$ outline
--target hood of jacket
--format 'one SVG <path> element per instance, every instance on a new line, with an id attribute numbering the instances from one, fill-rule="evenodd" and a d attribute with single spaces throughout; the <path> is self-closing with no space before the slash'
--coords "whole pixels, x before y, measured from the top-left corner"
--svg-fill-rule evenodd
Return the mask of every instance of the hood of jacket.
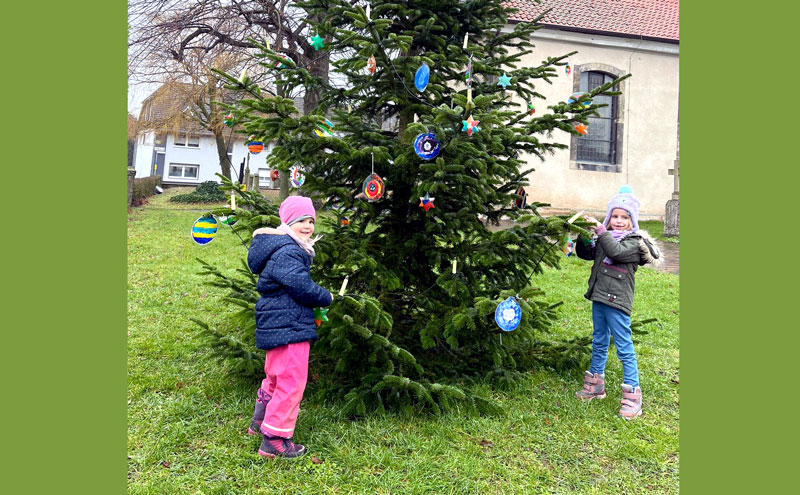
<path id="1" fill-rule="evenodd" d="M 268 261 L 276 251 L 288 245 L 293 245 L 297 246 L 296 242 L 289 236 L 282 232 L 276 229 L 269 228 L 267 229 L 259 229 L 258 233 L 263 235 L 255 235 L 252 240 L 247 259 L 248 266 L 253 273 L 258 274 L 264 270 Z"/>
<path id="2" fill-rule="evenodd" d="M 660 248 L 655 240 L 647 231 L 639 230 L 638 233 L 640 237 L 639 241 L 643 258 L 645 262 L 650 264 L 655 267 L 659 267 L 663 262 L 664 258 L 661 252 Z"/>

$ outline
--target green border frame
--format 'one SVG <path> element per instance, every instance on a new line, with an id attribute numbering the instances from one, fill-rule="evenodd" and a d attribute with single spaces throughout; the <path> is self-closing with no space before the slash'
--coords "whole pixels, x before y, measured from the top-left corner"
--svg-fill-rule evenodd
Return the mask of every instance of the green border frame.
<path id="1" fill-rule="evenodd" d="M 126 200 L 126 146 L 127 2 L 66 2 L 47 0 L 33 4 L 13 2 L 3 6 L 4 29 L 0 33 L 4 49 L 2 86 L 5 106 L 4 173 L 6 222 L 5 241 L 15 241 L 14 251 L 4 256 L 5 309 L 9 309 L 3 323 L 4 421 L 9 440 L 5 442 L 4 488 L 9 493 L 59 493 L 104 494 L 125 493 L 126 487 Z"/>
<path id="2" fill-rule="evenodd" d="M 797 154 L 775 145 L 793 142 L 797 104 L 791 83 L 796 59 L 798 4 L 789 2 L 681 2 L 681 217 L 681 494 L 732 493 L 789 493 L 782 487 L 797 489 L 794 474 L 798 433 L 791 377 L 798 373 L 795 357 L 798 341 L 796 317 L 788 312 L 798 306 L 796 280 L 774 280 L 796 272 L 794 260 L 785 254 L 792 246 L 798 179 Z"/>

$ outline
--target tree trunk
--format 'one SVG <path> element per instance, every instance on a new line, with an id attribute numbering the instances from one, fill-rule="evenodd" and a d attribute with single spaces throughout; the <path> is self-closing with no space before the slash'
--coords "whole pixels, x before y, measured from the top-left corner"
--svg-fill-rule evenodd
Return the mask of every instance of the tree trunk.
<path id="1" fill-rule="evenodd" d="M 221 130 L 213 130 L 214 134 L 222 175 L 231 180 L 231 167 L 232 165 L 228 157 L 228 150 Z"/>

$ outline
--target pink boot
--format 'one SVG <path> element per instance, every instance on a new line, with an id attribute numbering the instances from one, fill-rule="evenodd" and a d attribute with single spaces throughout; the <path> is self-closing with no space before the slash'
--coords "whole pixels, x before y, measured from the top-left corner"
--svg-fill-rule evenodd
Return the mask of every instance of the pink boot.
<path id="1" fill-rule="evenodd" d="M 642 414 L 642 393 L 640 387 L 636 387 L 634 391 L 633 386 L 626 384 L 621 384 L 622 394 L 621 407 L 618 414 L 621 417 L 626 420 L 630 420 L 634 419 Z"/>
<path id="2" fill-rule="evenodd" d="M 575 396 L 581 400 L 590 401 L 594 399 L 601 399 L 606 398 L 604 376 L 597 373 L 592 374 L 590 371 L 585 371 L 583 389 L 576 392 Z"/>

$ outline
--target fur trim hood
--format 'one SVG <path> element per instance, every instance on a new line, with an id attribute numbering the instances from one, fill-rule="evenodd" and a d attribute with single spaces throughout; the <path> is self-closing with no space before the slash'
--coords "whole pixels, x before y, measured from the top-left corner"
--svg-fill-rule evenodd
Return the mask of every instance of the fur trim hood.
<path id="1" fill-rule="evenodd" d="M 645 262 L 650 264 L 654 267 L 658 267 L 663 263 L 664 259 L 663 253 L 657 243 L 647 231 L 641 230 L 637 232 L 640 236 L 639 243 L 640 245 L 642 256 Z"/>

